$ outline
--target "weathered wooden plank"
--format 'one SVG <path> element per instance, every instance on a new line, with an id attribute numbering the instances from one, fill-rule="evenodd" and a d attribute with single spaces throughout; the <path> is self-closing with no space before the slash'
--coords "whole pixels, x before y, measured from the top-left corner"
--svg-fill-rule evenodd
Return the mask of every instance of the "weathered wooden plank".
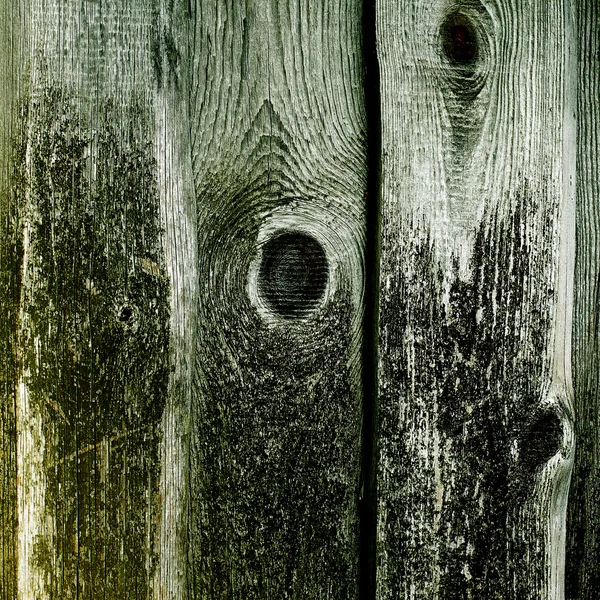
<path id="1" fill-rule="evenodd" d="M 20 283 L 21 238 L 19 234 L 19 212 L 11 186 L 20 176 L 18 151 L 24 133 L 21 126 L 19 100 L 23 73 L 21 67 L 23 59 L 21 47 L 25 37 L 22 8 L 18 3 L 4 3 L 0 10 L 0 87 L 3 91 L 0 95 L 0 340 L 0 565 L 0 599 L 5 600 L 17 600 L 16 578 L 17 558 L 16 551 L 17 493 L 16 446 L 16 400 L 18 373 L 18 345 L 17 341 Z"/>
<path id="2" fill-rule="evenodd" d="M 261 0 L 257 1 L 205 0 L 165 5 L 163 47 L 170 50 L 165 66 L 163 98 L 169 130 L 183 132 L 190 146 L 179 140 L 165 140 L 181 170 L 192 169 L 194 190 L 172 191 L 187 226 L 196 228 L 194 245 L 187 243 L 185 276 L 197 280 L 197 314 L 186 322 L 193 327 L 193 386 L 191 400 L 188 594 L 193 598 L 356 598 L 358 583 L 358 513 L 361 423 L 361 332 L 363 304 L 364 191 L 366 187 L 365 124 L 360 51 L 361 7 L 358 1 Z M 173 231 L 173 244 L 186 233 Z"/>
<path id="3" fill-rule="evenodd" d="M 154 138 L 152 39 L 156 21 L 148 2 L 34 0 L 23 2 L 30 42 L 22 47 L 28 85 L 23 94 L 25 139 L 15 167 L 24 173 L 11 187 L 21 215 L 22 249 L 19 331 L 19 391 L 17 399 L 18 459 L 18 599 L 25 600 L 88 598 L 150 598 L 157 563 L 155 546 L 160 510 L 158 489 L 160 420 L 167 394 L 169 363 L 169 292 L 163 255 Z M 8 26 L 17 29 L 16 15 L 5 16 Z"/>
<path id="4" fill-rule="evenodd" d="M 574 443 L 570 364 L 570 302 L 574 244 L 574 128 L 576 56 L 571 2 L 476 0 L 458 3 L 380 1 L 376 10 L 382 99 L 382 200 L 379 392 L 378 543 L 378 598 L 563 598 L 566 504 Z"/>
<path id="5" fill-rule="evenodd" d="M 578 28 L 579 36 L 577 184 L 577 240 L 574 309 L 573 354 L 577 446 L 569 504 L 567 571 L 567 598 L 582 600 L 596 598 L 600 587 L 600 451 L 600 349 L 599 345 L 600 267 L 599 253 L 600 247 L 600 149 L 598 144 L 600 116 L 600 66 L 598 61 L 600 49 L 600 8 L 597 2 L 581 0 L 578 4 Z"/>

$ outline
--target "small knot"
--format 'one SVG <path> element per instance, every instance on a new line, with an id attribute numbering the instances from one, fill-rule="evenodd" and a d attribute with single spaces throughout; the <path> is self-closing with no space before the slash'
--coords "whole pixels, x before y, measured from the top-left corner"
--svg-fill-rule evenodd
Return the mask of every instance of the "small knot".
<path id="1" fill-rule="evenodd" d="M 126 323 L 130 321 L 133 315 L 133 311 L 131 307 L 127 306 L 123 306 L 125 307 L 122 307 L 118 317 L 119 321 L 123 323 Z"/>
<path id="2" fill-rule="evenodd" d="M 443 51 L 451 64 L 463 66 L 472 65 L 477 59 L 479 51 L 475 26 L 467 16 L 461 13 L 453 12 L 447 16 L 442 25 L 440 31 Z"/>

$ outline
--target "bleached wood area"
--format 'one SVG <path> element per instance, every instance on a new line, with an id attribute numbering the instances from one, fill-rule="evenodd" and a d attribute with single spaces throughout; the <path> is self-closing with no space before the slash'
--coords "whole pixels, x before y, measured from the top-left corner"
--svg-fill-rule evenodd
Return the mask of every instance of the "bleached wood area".
<path id="1" fill-rule="evenodd" d="M 600 367 L 599 332 L 600 170 L 598 161 L 600 8 L 595 0 L 38 0 L 1 0 L 0 19 L 0 600 L 382 600 L 411 599 L 594 600 L 600 588 Z"/>

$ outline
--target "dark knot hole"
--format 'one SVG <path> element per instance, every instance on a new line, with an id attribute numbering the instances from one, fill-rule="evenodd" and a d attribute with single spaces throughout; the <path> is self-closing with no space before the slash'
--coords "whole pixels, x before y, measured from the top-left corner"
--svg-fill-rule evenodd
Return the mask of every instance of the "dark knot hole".
<path id="1" fill-rule="evenodd" d="M 563 434 L 563 424 L 558 414 L 554 411 L 550 409 L 544 409 L 535 415 L 526 426 L 521 439 L 520 448 L 520 457 L 523 467 L 528 471 L 534 471 L 541 467 L 553 457 L 561 449 Z"/>
<path id="2" fill-rule="evenodd" d="M 479 50 L 475 27 L 471 21 L 467 16 L 460 13 L 452 13 L 447 16 L 442 25 L 440 30 L 443 52 L 452 64 L 464 66 L 472 65 L 477 59 Z"/>
<path id="3" fill-rule="evenodd" d="M 125 306 L 121 308 L 118 318 L 121 323 L 127 323 L 132 319 L 133 315 L 133 310 L 130 306 Z"/>
<path id="4" fill-rule="evenodd" d="M 271 310 L 284 318 L 293 318 L 302 317 L 316 308 L 324 295 L 329 275 L 329 270 L 325 251 L 320 243 L 310 235 L 300 232 L 284 232 L 276 235 L 267 241 L 263 247 L 261 264 L 258 275 L 258 286 L 260 295 Z"/>

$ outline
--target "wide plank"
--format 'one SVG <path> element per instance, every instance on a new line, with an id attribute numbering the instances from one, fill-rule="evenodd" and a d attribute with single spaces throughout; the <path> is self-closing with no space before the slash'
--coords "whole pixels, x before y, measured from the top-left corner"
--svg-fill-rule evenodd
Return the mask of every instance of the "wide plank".
<path id="1" fill-rule="evenodd" d="M 18 393 L 16 401 L 17 433 L 18 559 L 17 596 L 19 600 L 102 598 L 126 600 L 151 598 L 157 564 L 155 541 L 158 537 L 161 506 L 159 490 L 160 424 L 169 386 L 169 289 L 162 240 L 162 225 L 155 150 L 153 41 L 156 37 L 154 12 L 145 0 L 93 2 L 22 0 L 19 14 L 4 15 L 4 26 L 28 33 L 20 48 L 25 84 L 18 98 L 24 105 L 20 126 L 26 131 L 14 160 L 21 176 L 10 184 L 19 212 L 22 250 L 20 260 Z"/>
<path id="2" fill-rule="evenodd" d="M 183 230 L 170 226 L 171 252 L 183 244 L 182 275 L 195 283 L 181 283 L 179 298 L 192 312 L 179 308 L 182 356 L 191 348 L 185 367 L 193 378 L 189 396 L 189 432 L 178 430 L 179 447 L 190 448 L 184 478 L 190 485 L 189 497 L 173 489 L 173 498 L 188 509 L 172 521 L 190 519 L 186 538 L 188 562 L 180 560 L 179 576 L 172 586 L 174 597 L 205 599 L 357 598 L 359 575 L 359 499 L 362 415 L 361 364 L 364 275 L 366 147 L 361 48 L 361 4 L 356 0 L 335 2 L 299 0 L 201 0 L 166 3 L 161 11 L 163 86 L 159 92 L 163 129 L 160 136 L 170 164 L 193 179 L 168 193 Z M 186 409 L 172 405 L 170 423 Z M 170 482 L 181 475 L 171 471 Z"/>
<path id="3" fill-rule="evenodd" d="M 379 379 L 378 530 L 377 600 L 396 598 L 544 598 L 563 599 L 567 495 L 574 451 L 573 405 L 570 366 L 571 301 L 574 253 L 574 219 L 576 74 L 575 18 L 567 1 L 473 0 L 458 3 L 381 0 L 377 5 L 378 58 L 381 70 L 382 176 Z"/>

